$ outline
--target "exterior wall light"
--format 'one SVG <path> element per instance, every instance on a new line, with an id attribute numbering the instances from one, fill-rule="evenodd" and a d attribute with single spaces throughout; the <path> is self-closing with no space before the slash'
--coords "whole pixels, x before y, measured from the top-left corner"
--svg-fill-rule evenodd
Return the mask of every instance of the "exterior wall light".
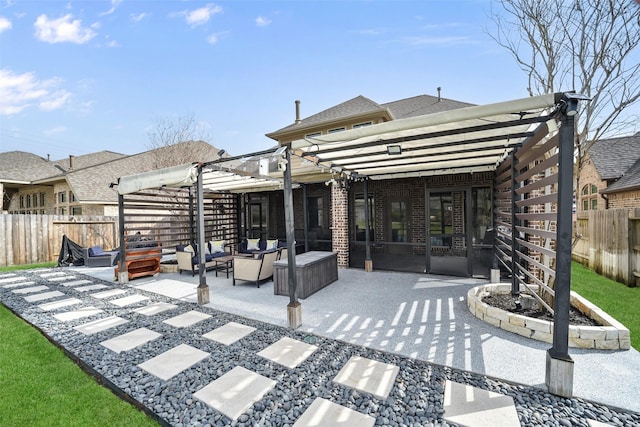
<path id="1" fill-rule="evenodd" d="M 387 151 L 388 155 L 399 155 L 402 153 L 402 149 L 400 145 L 388 145 L 387 147 Z"/>

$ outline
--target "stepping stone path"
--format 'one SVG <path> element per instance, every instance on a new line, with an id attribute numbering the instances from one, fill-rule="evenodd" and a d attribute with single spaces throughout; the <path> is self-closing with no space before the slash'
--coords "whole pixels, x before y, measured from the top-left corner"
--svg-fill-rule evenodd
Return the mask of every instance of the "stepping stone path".
<path id="1" fill-rule="evenodd" d="M 84 322 L 71 327 L 77 333 L 88 337 L 99 336 L 99 346 L 117 355 L 134 351 L 159 341 L 164 335 L 150 327 L 129 327 L 136 318 L 154 319 L 159 330 L 171 332 L 206 324 L 213 316 L 195 309 L 165 318 L 182 306 L 163 301 L 153 301 L 148 296 L 137 293 L 135 288 L 124 288 L 116 284 L 111 286 L 59 272 L 47 272 L 38 275 L 60 289 L 52 290 L 46 285 L 39 285 L 17 274 L 0 274 L 0 292 L 10 292 L 20 296 L 27 304 L 35 303 L 40 312 L 53 312 L 51 318 L 64 324 L 57 327 L 63 329 L 66 322 Z M 246 422 L 246 412 L 278 387 L 278 380 L 258 373 L 230 360 L 227 369 L 210 382 L 193 391 L 193 398 L 227 417 L 233 422 Z M 242 340 L 259 331 L 254 327 L 233 321 L 229 321 L 197 336 L 190 344 L 182 343 L 145 360 L 136 365 L 147 377 L 151 376 L 166 382 L 199 364 L 206 364 L 213 354 L 193 344 L 208 344 L 213 349 L 237 345 L 242 347 Z M 512 397 L 447 380 L 444 385 L 444 419 L 449 423 L 474 427 L 495 426 L 521 426 Z M 401 367 L 362 356 L 351 356 L 337 371 L 331 383 L 362 393 L 373 402 L 387 400 L 393 388 L 397 386 Z M 322 397 L 315 397 L 310 405 L 292 422 L 294 427 L 317 426 L 371 427 L 377 423 L 375 417 L 341 405 Z M 312 341 L 307 342 L 285 336 L 255 352 L 257 358 L 267 364 L 273 363 L 287 372 L 305 364 L 319 349 Z M 601 427 L 607 425 L 590 419 L 590 427 Z M 99 307 L 89 304 L 91 299 L 103 305 Z M 106 290 L 89 294 L 89 290 Z M 84 319 L 93 316 L 98 318 L 88 321 Z M 120 315 L 110 314 L 115 309 Z"/>

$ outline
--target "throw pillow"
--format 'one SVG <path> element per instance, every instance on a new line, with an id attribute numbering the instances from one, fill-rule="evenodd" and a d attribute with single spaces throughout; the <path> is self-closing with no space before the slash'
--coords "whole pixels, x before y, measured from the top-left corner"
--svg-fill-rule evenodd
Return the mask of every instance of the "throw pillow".
<path id="1" fill-rule="evenodd" d="M 185 253 L 186 252 L 188 252 L 195 253 L 195 252 L 192 246 L 190 245 L 189 245 L 184 248 Z"/>
<path id="2" fill-rule="evenodd" d="M 266 250 L 274 249 L 277 249 L 278 247 L 278 240 L 276 239 L 274 240 L 267 240 Z"/>
<path id="3" fill-rule="evenodd" d="M 254 250 L 260 250 L 259 245 L 259 239 L 247 239 L 247 250 L 251 251 Z"/>
<path id="4" fill-rule="evenodd" d="M 217 240 L 213 241 L 209 242 L 210 253 L 213 254 L 217 253 L 224 252 L 224 247 L 225 241 L 223 240 Z"/>

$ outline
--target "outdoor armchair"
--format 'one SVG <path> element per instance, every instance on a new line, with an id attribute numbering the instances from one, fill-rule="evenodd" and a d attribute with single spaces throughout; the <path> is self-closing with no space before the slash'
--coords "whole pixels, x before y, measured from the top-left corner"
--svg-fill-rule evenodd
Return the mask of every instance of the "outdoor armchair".
<path id="1" fill-rule="evenodd" d="M 271 250 L 260 253 L 255 257 L 235 256 L 233 262 L 233 285 L 235 286 L 237 280 L 241 280 L 255 282 L 258 288 L 260 286 L 260 282 L 273 276 L 273 262 L 278 259 L 279 252 L 276 250 Z"/>

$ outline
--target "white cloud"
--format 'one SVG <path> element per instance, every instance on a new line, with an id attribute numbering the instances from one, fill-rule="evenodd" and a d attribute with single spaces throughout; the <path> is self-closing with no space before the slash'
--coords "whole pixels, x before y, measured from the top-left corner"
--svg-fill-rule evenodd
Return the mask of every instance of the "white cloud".
<path id="1" fill-rule="evenodd" d="M 216 5 L 212 3 L 201 8 L 190 11 L 185 11 L 181 13 L 185 16 L 186 23 L 193 27 L 199 26 L 204 24 L 208 22 L 213 15 L 220 13 L 222 13 L 222 7 Z"/>
<path id="2" fill-rule="evenodd" d="M 12 28 L 12 24 L 10 20 L 5 17 L 1 16 L 0 17 L 0 33 L 1 33 Z"/>
<path id="3" fill-rule="evenodd" d="M 271 20 L 267 18 L 262 16 L 258 16 L 255 21 L 257 26 L 262 27 L 268 26 L 272 22 Z"/>
<path id="4" fill-rule="evenodd" d="M 120 47 L 120 44 L 115 40 L 111 40 L 106 43 L 107 48 L 108 47 L 113 48 Z"/>
<path id="5" fill-rule="evenodd" d="M 146 13 L 142 12 L 143 13 L 135 14 L 131 14 L 130 16 L 130 20 L 133 22 L 139 22 L 143 20 L 147 15 Z"/>
<path id="6" fill-rule="evenodd" d="M 77 19 L 74 20 L 71 13 L 57 19 L 50 19 L 44 14 L 39 16 L 34 24 L 35 30 L 35 35 L 39 40 L 50 43 L 70 42 L 80 44 L 84 44 L 97 35 L 97 33 L 91 29 L 86 27 L 82 27 L 81 20 Z"/>
<path id="7" fill-rule="evenodd" d="M 43 131 L 43 134 L 49 137 L 54 135 L 57 134 L 65 132 L 68 129 L 64 126 L 59 126 L 49 129 Z"/>
<path id="8" fill-rule="evenodd" d="M 53 78 L 45 80 L 38 80 L 34 73 L 30 72 L 19 74 L 14 73 L 6 67 L 0 70 L 0 115 L 9 115 L 16 114 L 32 106 L 37 105 L 41 109 L 47 111 L 51 111 L 62 107 L 71 98 L 71 93 L 64 89 L 59 88 L 62 82 L 57 78 Z"/>
<path id="9" fill-rule="evenodd" d="M 108 15 L 114 13 L 116 9 L 122 2 L 122 0 L 111 0 L 111 3 L 112 7 L 107 11 L 99 14 L 102 16 Z"/>

